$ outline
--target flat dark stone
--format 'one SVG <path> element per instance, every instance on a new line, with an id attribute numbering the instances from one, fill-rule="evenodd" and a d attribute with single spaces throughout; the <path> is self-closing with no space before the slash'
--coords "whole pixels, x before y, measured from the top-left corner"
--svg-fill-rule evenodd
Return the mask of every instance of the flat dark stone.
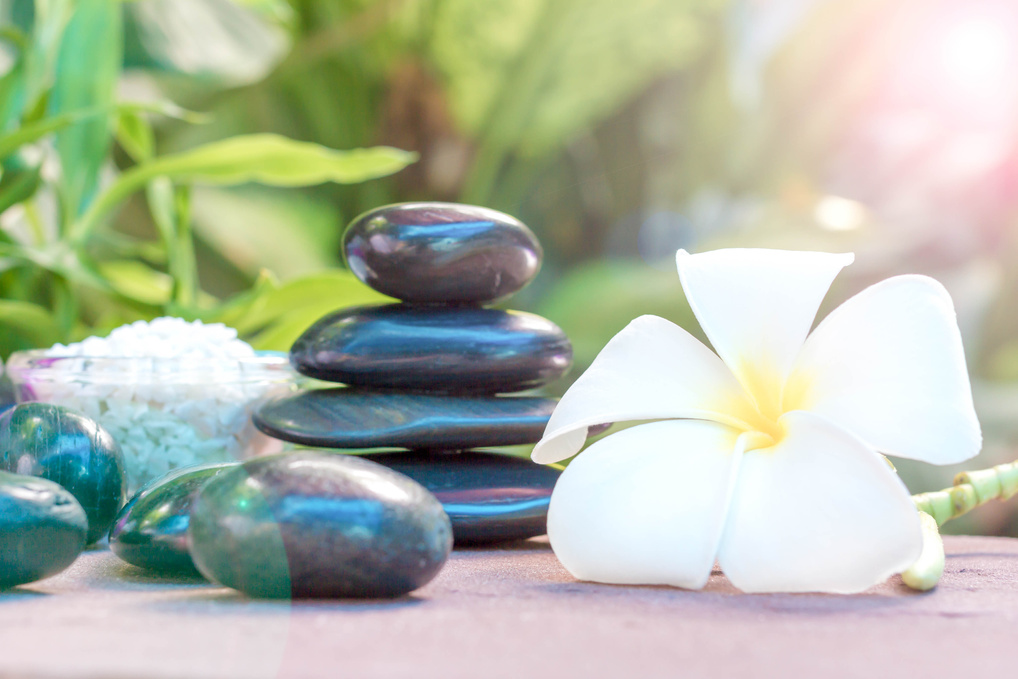
<path id="1" fill-rule="evenodd" d="M 253 416 L 255 426 L 269 436 L 309 446 L 333 448 L 367 448 L 454 449 L 525 444 L 539 441 L 556 403 L 554 399 L 506 396 L 447 396 L 428 394 L 406 394 L 339 388 L 307 391 L 265 403 Z"/>
<path id="2" fill-rule="evenodd" d="M 0 590 L 36 581 L 58 573 L 68 567 L 78 556 L 85 545 L 88 523 L 83 508 L 66 489 L 56 483 L 43 479 L 0 472 Z"/>
<path id="3" fill-rule="evenodd" d="M 77 412 L 60 406 L 42 403 L 24 403 L 16 406 L 0 415 L 0 470 L 44 478 L 59 484 L 68 490 L 83 507 L 88 518 L 88 543 L 93 543 L 106 535 L 124 501 L 126 489 L 122 451 L 110 434 L 96 422 Z"/>
<path id="4" fill-rule="evenodd" d="M 524 539 L 546 533 L 547 512 L 552 491 L 561 472 L 555 468 L 534 463 L 527 459 L 477 451 L 455 452 L 373 453 L 359 456 L 382 464 L 410 477 L 432 492 L 442 504 L 452 523 L 453 535 L 457 545 L 479 544 Z"/>
<path id="5" fill-rule="evenodd" d="M 344 309 L 326 316 L 307 329 L 291 348 L 290 360 L 299 372 L 315 378 L 369 388 L 450 393 L 506 393 L 525 390 L 543 385 L 563 375 L 571 365 L 573 347 L 564 333 L 552 322 L 533 314 L 467 307 L 417 307 L 406 304 Z"/>
<path id="6" fill-rule="evenodd" d="M 288 598 L 398 597 L 428 583 L 445 563 L 453 543 L 450 521 L 436 498 L 416 482 L 383 466 L 356 457 L 309 451 L 300 452 L 252 459 L 211 479 L 200 491 L 192 508 L 190 526 L 191 553 L 197 567 L 205 577 L 255 597 Z"/>
<path id="7" fill-rule="evenodd" d="M 113 552 L 126 562 L 150 570 L 173 574 L 193 574 L 198 573 L 189 552 L 188 538 L 189 514 L 198 491 L 211 479 L 234 466 L 238 463 L 222 463 L 178 469 L 150 483 L 136 494 L 119 513 L 110 532 L 109 543 Z"/>
<path id="8" fill-rule="evenodd" d="M 349 268 L 361 280 L 379 292 L 412 303 L 482 303 L 504 298 L 518 291 L 534 278 L 539 270 L 543 253 L 535 236 L 525 225 L 509 215 L 482 207 L 458 204 L 430 202 L 389 205 L 360 215 L 350 225 L 344 235 L 344 251 Z"/>

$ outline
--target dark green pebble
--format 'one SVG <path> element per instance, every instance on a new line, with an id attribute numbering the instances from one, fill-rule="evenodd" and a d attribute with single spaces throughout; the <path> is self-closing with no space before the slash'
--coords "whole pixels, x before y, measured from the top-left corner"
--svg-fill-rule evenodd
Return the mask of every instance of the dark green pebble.
<path id="1" fill-rule="evenodd" d="M 454 538 L 456 545 L 473 545 L 525 539 L 547 533 L 547 514 L 553 489 L 561 473 L 558 469 L 517 457 L 482 451 L 448 452 L 425 451 L 374 453 L 363 455 L 361 459 L 369 459 L 410 477 L 428 489 L 442 504 L 452 523 Z"/>
<path id="2" fill-rule="evenodd" d="M 512 393 L 538 387 L 560 378 L 572 364 L 572 345 L 562 330 L 549 320 L 530 313 L 463 306 L 419 306 L 395 304 L 378 306 L 345 308 L 327 315 L 308 328 L 292 345 L 289 359 L 296 370 L 309 377 L 364 388 L 449 394 L 485 394 Z"/>
<path id="3" fill-rule="evenodd" d="M 88 524 L 84 510 L 71 494 L 58 484 L 42 479 L 0 472 L 0 590 L 42 579 L 56 574 L 68 567 L 81 552 L 85 544 Z"/>
<path id="4" fill-rule="evenodd" d="M 557 401 L 545 398 L 506 396 L 454 396 L 390 392 L 376 392 L 360 389 L 337 388 L 308 390 L 267 402 L 253 415 L 253 424 L 269 436 L 309 446 L 328 448 L 397 448 L 455 450 L 486 446 L 503 446 L 535 443 L 540 440 Z"/>
<path id="5" fill-rule="evenodd" d="M 197 574 L 196 569 L 190 555 L 187 536 L 191 509 L 196 495 L 206 482 L 223 472 L 237 466 L 237 463 L 224 463 L 179 469 L 154 481 L 138 492 L 119 513 L 111 529 L 109 541 L 112 551 L 124 561 L 143 568 L 170 574 Z"/>
<path id="6" fill-rule="evenodd" d="M 200 491 L 192 509 L 189 531 L 192 557 L 200 572 L 208 578 L 254 597 L 281 598 L 398 597 L 422 586 L 436 575 L 448 557 L 453 542 L 450 521 L 435 497 L 413 480 L 370 461 L 314 451 L 302 452 L 252 459 L 211 479 Z"/>
<path id="7" fill-rule="evenodd" d="M 108 432 L 97 423 L 80 413 L 60 406 L 41 403 L 19 404 L 0 416 L 0 470 L 44 478 L 59 484 L 68 490 L 83 507 L 88 518 L 88 544 L 93 543 L 106 535 L 125 499 L 124 461 L 120 448 Z"/>

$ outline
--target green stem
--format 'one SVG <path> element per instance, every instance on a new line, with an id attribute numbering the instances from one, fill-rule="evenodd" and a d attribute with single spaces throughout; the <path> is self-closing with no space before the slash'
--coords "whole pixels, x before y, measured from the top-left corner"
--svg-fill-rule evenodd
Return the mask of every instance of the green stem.
<path id="1" fill-rule="evenodd" d="M 192 231 L 190 201 L 190 186 L 177 186 L 174 193 L 174 200 L 176 228 L 173 241 L 169 251 L 169 271 L 174 283 L 172 298 L 175 313 L 187 315 L 196 305 L 198 289 L 197 268 Z"/>
<path id="2" fill-rule="evenodd" d="M 943 542 L 938 530 L 938 525 L 935 519 L 925 512 L 919 511 L 923 536 L 923 547 L 919 559 L 905 571 L 901 574 L 903 582 L 910 588 L 921 591 L 927 591 L 936 586 L 942 576 L 945 565 L 945 556 Z"/>
<path id="3" fill-rule="evenodd" d="M 55 319 L 60 335 L 60 341 L 65 342 L 69 336 L 80 311 L 79 301 L 75 291 L 70 283 L 64 276 L 54 275 L 52 279 L 52 303 Z"/>
<path id="4" fill-rule="evenodd" d="M 940 526 L 948 521 L 959 517 L 992 500 L 1007 500 L 1018 493 L 1018 460 L 988 469 L 960 473 L 956 476 L 952 487 L 943 490 L 914 495 L 913 500 L 917 508 L 933 517 Z"/>

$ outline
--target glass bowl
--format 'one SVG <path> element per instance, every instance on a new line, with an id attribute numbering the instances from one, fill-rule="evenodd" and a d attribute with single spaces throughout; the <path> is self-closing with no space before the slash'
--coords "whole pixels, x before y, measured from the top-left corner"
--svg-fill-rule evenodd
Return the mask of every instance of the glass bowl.
<path id="1" fill-rule="evenodd" d="M 124 451 L 129 494 L 174 469 L 205 463 L 229 461 L 282 451 L 283 443 L 258 432 L 251 423 L 251 414 L 263 400 L 297 390 L 298 376 L 283 353 L 267 352 L 244 358 L 214 358 L 96 357 L 47 355 L 45 349 L 12 353 L 7 362 L 7 373 L 12 382 L 18 403 L 38 401 L 64 406 L 86 414 L 107 429 Z"/>

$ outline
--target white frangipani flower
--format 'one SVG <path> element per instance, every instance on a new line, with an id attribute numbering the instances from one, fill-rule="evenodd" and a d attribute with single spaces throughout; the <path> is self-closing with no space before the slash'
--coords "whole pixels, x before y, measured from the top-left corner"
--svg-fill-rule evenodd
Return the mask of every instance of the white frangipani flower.
<path id="1" fill-rule="evenodd" d="M 532 458 L 546 464 L 570 457 L 582 448 L 588 426 L 609 422 L 659 420 L 617 432 L 593 444 L 570 464 L 554 488 L 548 519 L 549 540 L 563 565 L 579 579 L 625 584 L 663 584 L 699 589 L 706 583 L 716 559 L 732 583 L 746 592 L 797 591 L 857 592 L 909 567 L 922 552 L 921 523 L 908 491 L 880 453 L 940 464 L 959 463 L 980 451 L 981 439 L 952 301 L 938 281 L 918 275 L 897 276 L 870 287 L 841 305 L 809 333 L 819 306 L 836 274 L 853 260 L 853 255 L 741 249 L 677 255 L 679 274 L 687 299 L 717 355 L 675 324 L 654 316 L 638 317 L 614 338 L 560 401 Z"/>

